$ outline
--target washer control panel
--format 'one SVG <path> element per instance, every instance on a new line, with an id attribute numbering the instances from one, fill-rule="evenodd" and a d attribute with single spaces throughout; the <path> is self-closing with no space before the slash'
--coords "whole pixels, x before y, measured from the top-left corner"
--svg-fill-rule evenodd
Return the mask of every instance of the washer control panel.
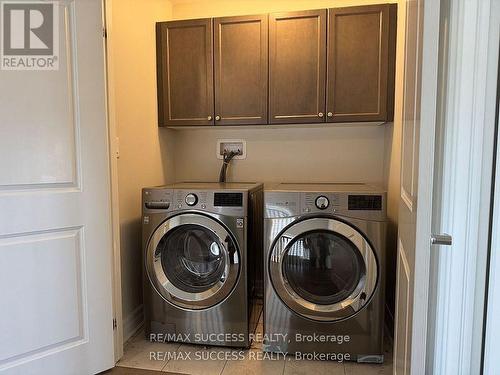
<path id="1" fill-rule="evenodd" d="M 221 190 L 217 191 L 209 190 L 171 189 L 160 187 L 144 188 L 142 193 L 143 203 L 143 213 L 147 215 L 152 214 L 185 210 L 202 211 L 229 216 L 240 217 L 245 217 L 247 214 L 247 209 L 248 195 L 246 191 L 236 191 L 238 190 L 227 191 Z"/>
<path id="2" fill-rule="evenodd" d="M 208 206 L 210 206 L 210 197 L 207 191 L 202 191 L 180 190 L 174 190 L 174 209 L 187 209 L 189 208 L 204 209 Z"/>
<path id="3" fill-rule="evenodd" d="M 246 193 L 238 191 L 222 191 L 200 190 L 190 190 L 180 189 L 174 191 L 173 203 L 172 204 L 174 210 L 184 210 L 189 209 L 205 211 L 213 213 L 219 213 L 230 216 L 244 216 L 246 213 L 246 204 L 247 200 Z"/>

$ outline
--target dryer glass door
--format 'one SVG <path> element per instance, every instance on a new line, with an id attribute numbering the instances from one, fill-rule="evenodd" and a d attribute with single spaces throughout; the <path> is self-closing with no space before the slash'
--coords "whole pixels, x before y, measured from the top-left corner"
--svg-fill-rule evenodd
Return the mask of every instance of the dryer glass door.
<path id="1" fill-rule="evenodd" d="M 214 219 L 203 215 L 190 213 L 173 217 L 164 222 L 155 232 L 150 241 L 146 256 L 146 267 L 149 278 L 156 290 L 168 301 L 180 307 L 191 309 L 201 309 L 213 306 L 224 300 L 230 293 L 236 283 L 240 264 L 240 256 L 235 241 L 226 229 Z"/>
<path id="2" fill-rule="evenodd" d="M 377 281 L 377 260 L 369 243 L 355 228 L 339 220 L 326 218 L 311 218 L 297 223 L 286 229 L 279 237 L 274 246 L 269 263 L 270 276 L 275 290 L 288 307 L 298 314 L 315 320 L 332 321 L 348 318 L 361 309 L 370 299 L 375 289 Z"/>
<path id="3" fill-rule="evenodd" d="M 366 273 L 364 261 L 360 253 L 351 241 L 336 233 L 323 230 L 301 234 L 290 244 L 283 257 L 282 266 L 283 275 L 293 290 L 304 299 L 313 303 L 323 305 L 335 304 L 343 301 L 351 295 L 356 289 Z"/>

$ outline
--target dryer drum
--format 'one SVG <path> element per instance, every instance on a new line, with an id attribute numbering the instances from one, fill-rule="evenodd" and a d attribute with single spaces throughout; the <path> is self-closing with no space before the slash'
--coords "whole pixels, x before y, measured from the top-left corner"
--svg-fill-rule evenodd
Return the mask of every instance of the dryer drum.
<path id="1" fill-rule="evenodd" d="M 354 292 L 359 282 L 366 274 L 366 269 L 364 261 L 360 253 L 351 241 L 336 233 L 329 231 L 314 231 L 302 235 L 296 238 L 293 243 L 289 244 L 282 263 L 282 271 L 291 288 L 306 300 L 316 304 L 329 305 L 342 302 Z"/>
<path id="2" fill-rule="evenodd" d="M 299 315 L 313 320 L 324 321 L 335 321 L 349 318 L 361 310 L 370 300 L 377 286 L 378 274 L 378 264 L 375 253 L 364 236 L 353 227 L 339 220 L 332 218 L 320 218 L 316 217 L 297 222 L 284 230 L 277 238 L 273 245 L 269 260 L 269 268 L 271 284 L 280 298 L 290 310 Z"/>

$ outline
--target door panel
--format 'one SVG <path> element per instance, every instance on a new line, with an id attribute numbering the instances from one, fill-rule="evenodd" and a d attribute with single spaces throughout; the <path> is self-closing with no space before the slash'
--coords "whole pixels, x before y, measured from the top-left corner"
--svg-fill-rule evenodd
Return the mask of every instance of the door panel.
<path id="1" fill-rule="evenodd" d="M 390 41 L 390 5 L 375 5 L 369 6 L 329 9 L 328 46 L 327 121 L 336 122 L 361 121 L 386 121 L 388 113 L 388 93 L 389 61 L 395 59 L 394 55 L 389 56 L 389 43 L 395 43 L 395 40 Z M 392 86 L 389 90 L 394 91 Z"/>
<path id="2" fill-rule="evenodd" d="M 78 186 L 77 176 L 79 160 L 76 150 L 75 135 L 79 130 L 79 119 L 74 106 L 78 93 L 75 84 L 75 57 L 76 31 L 73 23 L 69 22 L 60 26 L 59 70 L 41 74 L 35 71 L 12 71 L 2 74 L 2 87 L 9 87 L 0 93 L 1 102 L 4 104 L 2 108 L 2 126 L 0 126 L 0 148 L 6 157 L 0 158 L 0 189 L 9 189 L 20 187 L 29 189 L 40 188 L 74 187 Z M 29 90 L 23 85 L 19 85 L 19 80 L 28 79 L 30 83 Z M 65 8 L 61 8 L 60 18 L 69 20 L 70 14 L 64 14 Z M 51 155 L 50 159 L 40 158 L 40 155 Z M 18 168 L 11 168 L 13 160 Z M 36 113 L 43 113 L 46 115 L 37 117 Z M 47 79 L 48 74 L 52 76 L 52 80 Z M 27 137 L 26 133 L 34 135 Z"/>
<path id="3" fill-rule="evenodd" d="M 110 202 L 108 134 L 106 124 L 102 2 L 97 0 L 75 0 L 56 3 L 59 8 L 59 71 L 0 71 L 0 110 L 2 117 L 0 144 L 0 293 L 2 297 L 0 347 L 0 372 L 8 374 L 67 374 L 69 370 L 87 374 L 100 372 L 114 366 L 113 334 Z"/>
<path id="4" fill-rule="evenodd" d="M 405 73 L 403 111 L 402 144 L 402 164 L 403 166 L 401 176 L 401 190 L 402 198 L 410 212 L 412 211 L 413 201 L 416 194 L 417 174 L 415 170 L 418 166 L 415 162 L 418 162 L 418 138 L 416 133 L 418 130 L 418 120 L 416 117 L 420 108 L 417 106 L 419 102 L 417 89 L 419 90 L 418 84 L 419 76 L 418 66 L 420 63 L 418 53 L 419 22 L 418 17 L 418 8 L 416 3 L 408 3 L 407 10 L 406 41 L 408 45 L 405 51 Z"/>
<path id="5" fill-rule="evenodd" d="M 82 268 L 82 230 L 80 229 L 58 230 L 39 234 L 33 233 L 0 239 L 0 251 L 2 255 L 0 266 L 0 282 L 2 286 L 2 296 L 7 303 L 3 316 L 5 322 L 28 322 L 33 320 L 32 313 L 37 310 L 37 319 L 41 322 L 58 321 L 56 326 L 40 324 L 34 334 L 32 324 L 5 324 L 2 330 L 2 339 L 11 344 L 2 346 L 0 362 L 21 354 L 38 352 L 50 349 L 60 350 L 69 344 L 81 344 L 85 334 L 85 322 L 87 306 L 82 297 L 82 276 L 84 272 Z M 26 277 L 26 269 L 33 273 L 37 283 L 33 285 L 33 277 Z M 58 272 L 54 273 L 54 264 L 58 264 Z"/>
<path id="6" fill-rule="evenodd" d="M 214 19 L 215 42 L 214 46 L 215 86 L 215 125 L 250 124 L 267 124 L 268 84 L 268 28 L 267 15 L 259 15 L 257 16 L 229 17 Z"/>
<path id="7" fill-rule="evenodd" d="M 197 19 L 199 20 L 177 21 L 157 23 L 157 50 L 158 106 L 159 126 L 204 125 L 213 125 L 214 102 L 213 83 L 212 19 Z"/>
<path id="8" fill-rule="evenodd" d="M 306 123 L 325 122 L 325 100 L 326 64 L 326 10 L 314 10 L 308 11 L 271 14 L 269 19 L 270 107 L 270 123 Z"/>
<path id="9" fill-rule="evenodd" d="M 398 303 L 397 307 L 398 311 L 398 319 L 396 323 L 394 347 L 398 353 L 395 357 L 394 367 L 396 374 L 407 374 L 406 369 L 410 360 L 410 341 L 411 333 L 409 330 L 409 326 L 411 318 L 411 295 L 412 291 L 410 289 L 410 270 L 405 255 L 405 250 L 401 243 L 399 243 L 398 251 L 397 268 L 398 279 L 397 280 L 397 299 Z"/>

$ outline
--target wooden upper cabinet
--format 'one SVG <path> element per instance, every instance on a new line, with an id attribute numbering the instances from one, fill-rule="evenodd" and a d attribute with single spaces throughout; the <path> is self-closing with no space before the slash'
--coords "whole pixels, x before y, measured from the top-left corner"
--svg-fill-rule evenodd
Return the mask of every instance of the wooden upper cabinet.
<path id="1" fill-rule="evenodd" d="M 343 8 L 329 9 L 328 46 L 327 121 L 334 122 L 380 121 L 391 121 L 393 104 L 396 18 L 396 6 L 386 4 Z"/>
<path id="2" fill-rule="evenodd" d="M 268 28 L 267 15 L 259 15 L 255 16 L 214 18 L 214 52 L 215 86 L 215 125 L 262 124 L 267 124 L 268 84 Z"/>
<path id="3" fill-rule="evenodd" d="M 213 42 L 212 19 L 196 19 L 198 20 L 176 21 L 157 23 L 157 55 L 158 101 L 159 126 L 206 125 L 214 125 L 213 51 L 212 46 Z"/>
<path id="4" fill-rule="evenodd" d="M 269 19 L 269 86 L 269 105 L 270 123 L 312 123 L 325 121 L 325 94 L 326 72 L 326 32 L 327 10 L 322 10 L 305 11 L 270 14 Z"/>
<path id="5" fill-rule="evenodd" d="M 265 15 L 229 17 L 165 22 L 157 23 L 158 118 L 160 126 L 237 125 L 337 122 L 384 122 L 393 120 L 396 34 L 396 18 L 397 8 L 395 4 L 374 5 L 280 13 Z"/>

